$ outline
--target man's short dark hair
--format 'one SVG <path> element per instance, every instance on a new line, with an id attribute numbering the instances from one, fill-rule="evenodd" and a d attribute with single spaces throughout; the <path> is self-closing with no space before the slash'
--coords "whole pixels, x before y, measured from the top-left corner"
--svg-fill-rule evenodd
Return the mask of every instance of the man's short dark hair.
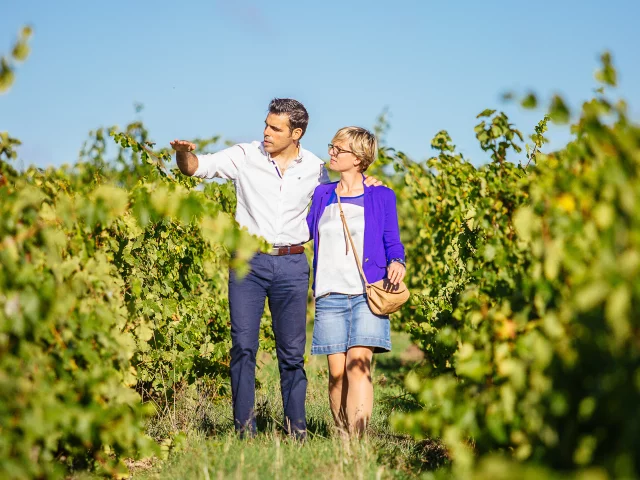
<path id="1" fill-rule="evenodd" d="M 292 99 L 286 99 L 274 98 L 269 105 L 269 113 L 280 115 L 285 114 L 289 116 L 290 132 L 297 128 L 301 128 L 302 132 L 301 138 L 305 134 L 309 119 L 308 113 L 304 106 L 299 101 Z"/>

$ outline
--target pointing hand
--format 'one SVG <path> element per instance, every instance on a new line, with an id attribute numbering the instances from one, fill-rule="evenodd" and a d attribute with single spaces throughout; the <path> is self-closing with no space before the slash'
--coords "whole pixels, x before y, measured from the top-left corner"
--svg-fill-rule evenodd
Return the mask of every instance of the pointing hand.
<path id="1" fill-rule="evenodd" d="M 182 140 L 175 139 L 174 141 L 170 142 L 170 144 L 175 151 L 178 152 L 189 152 L 195 150 L 196 146 L 196 145 L 190 142 Z"/>

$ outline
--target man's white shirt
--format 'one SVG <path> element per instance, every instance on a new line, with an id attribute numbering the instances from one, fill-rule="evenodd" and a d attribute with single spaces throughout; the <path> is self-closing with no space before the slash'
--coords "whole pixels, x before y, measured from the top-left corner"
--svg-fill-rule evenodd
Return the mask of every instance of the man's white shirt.
<path id="1" fill-rule="evenodd" d="M 255 141 L 236 145 L 212 154 L 197 155 L 198 167 L 193 176 L 208 179 L 216 177 L 231 180 L 235 183 L 237 200 L 236 221 L 251 233 L 261 236 L 274 245 L 281 246 L 300 244 L 309 240 L 310 236 L 306 220 L 307 208 L 317 185 L 330 181 L 323 161 L 312 153 L 300 147 L 298 158 L 291 163 L 284 173 L 280 171 L 276 163 L 264 149 L 261 142 Z"/>

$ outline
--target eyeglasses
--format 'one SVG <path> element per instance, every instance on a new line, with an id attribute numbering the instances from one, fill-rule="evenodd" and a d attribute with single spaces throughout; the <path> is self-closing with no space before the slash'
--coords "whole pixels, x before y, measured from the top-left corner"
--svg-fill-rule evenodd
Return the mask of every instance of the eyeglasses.
<path id="1" fill-rule="evenodd" d="M 352 151 L 342 149 L 330 143 L 328 145 L 328 154 L 337 156 L 342 153 L 351 153 L 355 155 L 356 154 Z"/>

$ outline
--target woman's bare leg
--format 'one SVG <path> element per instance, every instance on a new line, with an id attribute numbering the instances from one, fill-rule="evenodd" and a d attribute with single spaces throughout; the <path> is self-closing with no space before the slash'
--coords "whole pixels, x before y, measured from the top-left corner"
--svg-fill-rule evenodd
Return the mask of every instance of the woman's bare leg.
<path id="1" fill-rule="evenodd" d="M 345 372 L 347 355 L 345 352 L 327 355 L 329 372 L 329 386 L 328 386 L 330 406 L 336 427 L 348 432 L 346 413 L 346 401 L 348 389 L 348 381 Z"/>
<path id="2" fill-rule="evenodd" d="M 349 433 L 353 435 L 361 436 L 364 432 L 370 420 L 373 407 L 373 387 L 371 375 L 371 363 L 373 355 L 373 347 L 352 347 L 347 351 L 346 358 L 346 377 L 348 384 L 348 390 L 346 404 L 346 410 L 349 429 Z"/>

